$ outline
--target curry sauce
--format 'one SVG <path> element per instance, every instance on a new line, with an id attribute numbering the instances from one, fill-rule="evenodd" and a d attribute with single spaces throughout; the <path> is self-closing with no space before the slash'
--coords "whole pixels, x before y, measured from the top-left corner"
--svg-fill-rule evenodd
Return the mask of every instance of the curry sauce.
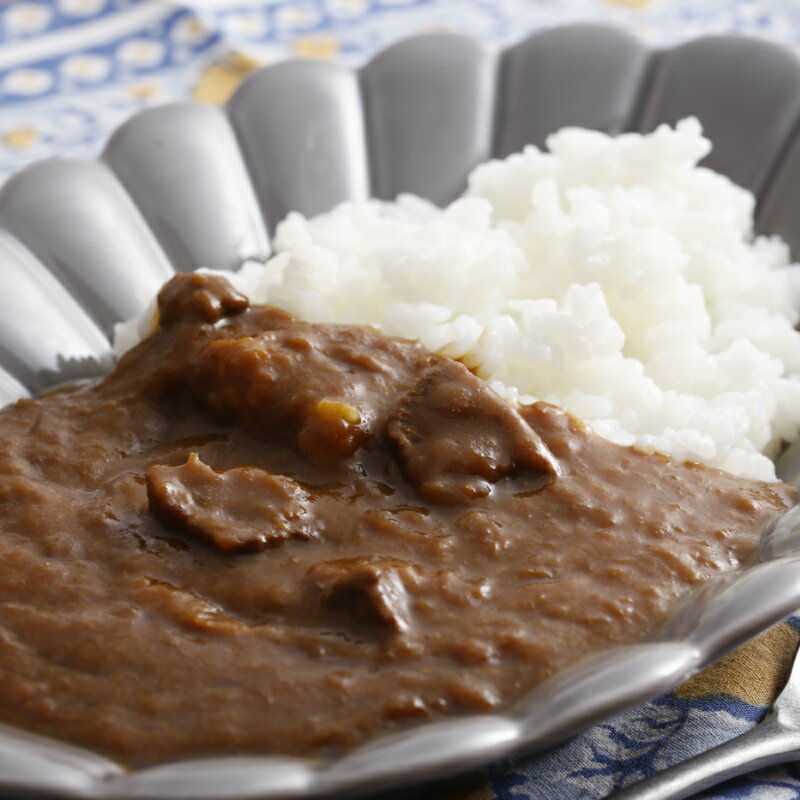
<path id="1" fill-rule="evenodd" d="M 175 277 L 160 293 L 160 329 L 125 356 L 107 378 L 13 405 L 0 415 L 0 720 L 84 745 L 134 765 L 203 753 L 332 753 L 417 721 L 502 707 L 554 673 L 597 650 L 652 634 L 682 596 L 709 577 L 752 558 L 763 525 L 796 499 L 789 486 L 756 482 L 608 443 L 561 409 L 542 403 L 514 409 L 459 363 L 431 353 L 415 342 L 389 338 L 368 327 L 302 323 L 276 308 L 251 306 L 221 278 L 195 275 Z"/>

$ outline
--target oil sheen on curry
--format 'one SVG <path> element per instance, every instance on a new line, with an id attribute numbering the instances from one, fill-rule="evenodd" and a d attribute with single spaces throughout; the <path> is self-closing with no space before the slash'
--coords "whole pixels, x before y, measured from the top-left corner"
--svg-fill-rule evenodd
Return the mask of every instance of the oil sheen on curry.
<path id="1" fill-rule="evenodd" d="M 90 747 L 135 765 L 187 755 L 264 752 L 309 755 L 342 751 L 376 735 L 431 718 L 495 709 L 590 653 L 651 634 L 684 594 L 710 576 L 751 558 L 764 523 L 795 500 L 789 486 L 750 481 L 608 443 L 559 408 L 542 403 L 514 409 L 460 364 L 431 353 L 415 342 L 388 338 L 367 327 L 302 323 L 276 308 L 252 306 L 220 277 L 177 276 L 160 291 L 160 329 L 124 357 L 107 379 L 18 403 L 0 416 L 0 720 Z"/>

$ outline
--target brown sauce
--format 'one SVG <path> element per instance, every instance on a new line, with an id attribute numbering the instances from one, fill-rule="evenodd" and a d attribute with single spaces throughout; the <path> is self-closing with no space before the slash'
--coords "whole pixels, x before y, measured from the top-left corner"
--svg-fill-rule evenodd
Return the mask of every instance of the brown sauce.
<path id="1" fill-rule="evenodd" d="M 218 277 L 178 276 L 160 293 L 161 329 L 124 357 L 107 379 L 11 406 L 0 415 L 0 713 L 2 721 L 85 745 L 134 764 L 188 755 L 254 752 L 313 754 L 338 750 L 415 721 L 497 708 L 588 653 L 652 633 L 680 597 L 705 579 L 751 558 L 763 523 L 795 500 L 789 486 L 759 483 L 610 444 L 555 407 L 540 403 L 515 411 L 458 363 L 431 354 L 415 342 L 386 338 L 369 328 L 304 324 L 273 308 L 251 306 Z"/>

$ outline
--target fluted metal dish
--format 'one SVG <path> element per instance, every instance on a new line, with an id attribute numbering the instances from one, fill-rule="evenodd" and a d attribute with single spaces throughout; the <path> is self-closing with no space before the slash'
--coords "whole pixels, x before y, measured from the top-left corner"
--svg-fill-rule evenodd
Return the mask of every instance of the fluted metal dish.
<path id="1" fill-rule="evenodd" d="M 575 26 L 546 31 L 502 52 L 456 35 L 434 34 L 405 40 L 380 54 L 358 72 L 320 62 L 289 61 L 253 74 L 223 110 L 190 104 L 160 107 L 138 114 L 114 134 L 99 161 L 56 160 L 31 166 L 8 181 L 0 195 L 0 402 L 9 402 L 64 380 L 105 372 L 113 362 L 108 338 L 114 323 L 138 313 L 169 274 L 202 266 L 226 269 L 269 253 L 269 232 L 287 211 L 322 212 L 339 202 L 411 191 L 443 203 L 457 196 L 474 164 L 536 142 L 567 123 L 616 132 L 644 129 L 694 113 L 716 145 L 707 163 L 754 191 L 758 199 L 758 230 L 779 233 L 800 253 L 800 66 L 793 54 L 763 40 L 712 36 L 657 53 L 612 27 Z M 9 728 L 0 728 L 0 790 L 20 796 L 47 794 L 95 799 L 272 798 L 346 794 L 438 776 L 513 753 L 541 750 L 627 706 L 662 693 L 699 668 L 800 606 L 800 512 L 793 511 L 763 536 L 759 562 L 710 582 L 677 610 L 657 638 L 603 653 L 555 676 L 504 712 L 426 724 L 376 741 L 332 762 L 276 757 L 201 759 L 130 772 L 103 757 Z M 800 455 L 792 450 L 783 465 L 791 472 Z"/>

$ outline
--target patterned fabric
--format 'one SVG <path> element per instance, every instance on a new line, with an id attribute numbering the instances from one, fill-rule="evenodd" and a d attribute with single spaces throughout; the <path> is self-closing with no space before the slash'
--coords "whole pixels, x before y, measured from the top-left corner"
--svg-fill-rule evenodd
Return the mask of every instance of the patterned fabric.
<path id="1" fill-rule="evenodd" d="M 0 180 L 34 160 L 56 155 L 94 157 L 112 130 L 133 112 L 153 104 L 189 97 L 222 104 L 250 68 L 293 55 L 335 59 L 356 65 L 395 39 L 425 30 L 453 30 L 500 42 L 510 42 L 536 29 L 580 20 L 614 22 L 653 43 L 664 44 L 706 33 L 742 32 L 760 35 L 797 47 L 800 43 L 800 2 L 793 0 L 279 0 L 185 0 L 181 3 L 158 0 L 13 0 L 0 5 Z M 748 730 L 759 721 L 785 680 L 799 637 L 800 620 L 792 618 L 694 678 L 666 697 L 623 713 L 543 755 L 494 765 L 473 774 L 429 786 L 383 795 L 392 798 L 417 797 L 430 800 L 504 800 L 598 798 L 637 779 Z M 800 768 L 791 765 L 736 780 L 703 795 L 714 799 L 800 800 Z"/>
<path id="2" fill-rule="evenodd" d="M 780 625 L 691 679 L 669 695 L 621 714 L 542 756 L 491 770 L 489 778 L 496 797 L 505 800 L 524 798 L 598 798 L 663 768 L 723 742 L 748 730 L 763 718 L 766 708 L 785 683 L 799 636 L 793 620 Z M 800 797 L 800 769 L 790 767 L 763 771 L 730 783 L 702 796 L 708 798 L 758 798 L 764 800 Z"/>
<path id="3" fill-rule="evenodd" d="M 194 95 L 207 100 L 224 100 L 243 64 L 269 63 L 291 55 L 332 58 L 355 65 L 398 38 L 425 30 L 452 30 L 502 42 L 514 41 L 532 30 L 580 20 L 614 22 L 653 43 L 667 43 L 709 32 L 737 31 L 756 34 L 796 46 L 800 41 L 800 4 L 795 0 L 498 0 L 186 0 L 182 3 L 163 0 L 12 0 L 0 6 L 0 179 L 33 161 L 53 156 L 96 156 L 111 131 L 133 112 L 148 105 Z"/>

